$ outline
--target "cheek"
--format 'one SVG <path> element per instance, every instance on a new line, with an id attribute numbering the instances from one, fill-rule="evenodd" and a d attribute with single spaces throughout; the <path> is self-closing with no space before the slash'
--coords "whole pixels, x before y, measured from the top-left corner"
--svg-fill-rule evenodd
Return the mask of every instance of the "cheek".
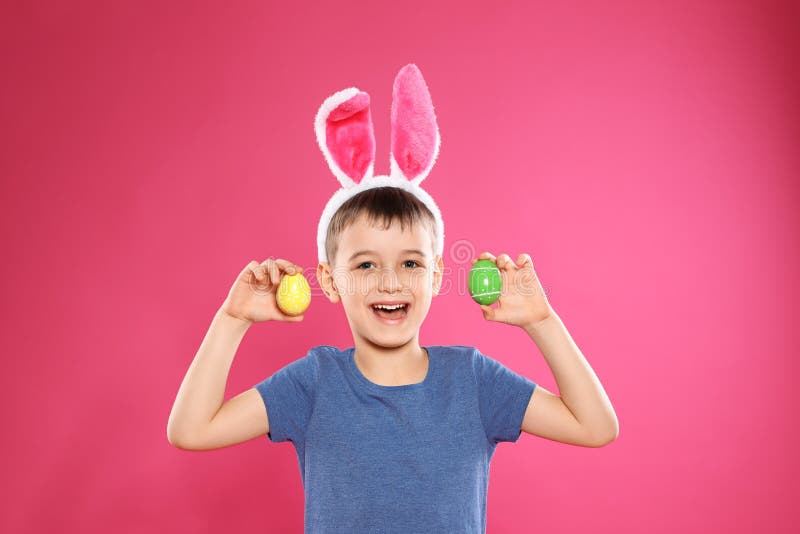
<path id="1" fill-rule="evenodd" d="M 340 296 L 345 297 L 353 295 L 356 287 L 356 278 L 348 272 L 340 272 L 335 275 L 333 279 L 338 292 L 339 292 Z"/>
<path id="2" fill-rule="evenodd" d="M 378 282 L 378 277 L 374 271 L 368 271 L 360 272 L 356 270 L 337 275 L 334 280 L 339 294 L 342 299 L 351 302 L 358 302 L 368 296 L 374 289 Z"/>
<path id="3" fill-rule="evenodd" d="M 410 289 L 415 292 L 426 289 L 431 285 L 432 281 L 431 271 L 427 269 L 416 269 L 408 274 L 408 280 L 407 284 Z"/>

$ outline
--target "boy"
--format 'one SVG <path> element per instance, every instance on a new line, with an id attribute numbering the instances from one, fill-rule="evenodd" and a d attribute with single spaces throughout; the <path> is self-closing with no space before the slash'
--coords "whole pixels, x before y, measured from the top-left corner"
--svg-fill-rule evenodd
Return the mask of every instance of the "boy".
<path id="1" fill-rule="evenodd" d="M 480 306 L 486 319 L 522 327 L 541 350 L 559 385 L 560 398 L 470 346 L 419 345 L 419 329 L 442 285 L 442 218 L 428 196 L 405 186 L 372 185 L 341 199 L 320 222 L 317 277 L 327 299 L 343 305 L 355 344 L 346 350 L 320 345 L 251 388 L 222 404 L 228 372 L 239 342 L 252 323 L 270 320 L 301 321 L 303 316 L 285 316 L 277 306 L 274 294 L 281 275 L 303 271 L 299 266 L 282 259 L 252 262 L 243 269 L 217 314 L 179 390 L 168 424 L 169 442 L 182 449 L 203 450 L 224 447 L 266 434 L 272 442 L 292 441 L 297 453 L 305 492 L 305 532 L 485 532 L 489 466 L 498 442 L 517 440 L 522 432 L 575 445 L 599 447 L 617 438 L 617 420 L 603 388 L 544 295 L 528 255 L 522 254 L 515 263 L 508 255 L 480 254 L 499 266 L 504 282 L 498 308 Z M 435 151 L 422 165 L 399 166 L 405 175 L 411 167 L 430 170 Z"/>

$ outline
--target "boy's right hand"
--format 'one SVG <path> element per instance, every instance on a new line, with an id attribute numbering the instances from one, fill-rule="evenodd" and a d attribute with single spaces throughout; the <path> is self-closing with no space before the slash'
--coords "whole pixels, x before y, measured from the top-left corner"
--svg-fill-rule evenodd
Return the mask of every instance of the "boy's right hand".
<path id="1" fill-rule="evenodd" d="M 233 317 L 241 319 L 250 323 L 274 320 L 292 322 L 303 321 L 303 315 L 291 316 L 283 313 L 277 305 L 276 292 L 283 274 L 289 274 L 302 273 L 302 268 L 286 260 L 280 259 L 268 259 L 261 263 L 252 260 L 238 276 L 221 308 L 222 311 Z"/>

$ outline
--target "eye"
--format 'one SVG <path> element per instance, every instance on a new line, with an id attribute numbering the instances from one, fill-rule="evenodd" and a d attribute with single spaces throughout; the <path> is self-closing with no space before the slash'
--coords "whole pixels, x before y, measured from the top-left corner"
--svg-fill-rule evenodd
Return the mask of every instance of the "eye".
<path id="1" fill-rule="evenodd" d="M 407 263 L 415 264 L 411 266 L 412 268 L 415 267 L 420 266 L 420 264 L 414 260 L 408 260 L 404 263 L 409 264 Z"/>
<path id="2" fill-rule="evenodd" d="M 364 265 L 371 265 L 371 262 L 364 262 L 360 264 L 359 264 L 357 268 L 357 269 L 361 269 Z"/>

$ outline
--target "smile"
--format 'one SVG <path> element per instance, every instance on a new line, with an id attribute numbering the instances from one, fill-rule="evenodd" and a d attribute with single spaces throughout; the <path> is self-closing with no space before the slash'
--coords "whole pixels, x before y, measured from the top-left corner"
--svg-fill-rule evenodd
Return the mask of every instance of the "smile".
<path id="1" fill-rule="evenodd" d="M 410 305 L 409 303 L 397 303 L 393 304 L 387 303 L 383 303 L 379 304 L 375 304 L 371 306 L 373 313 L 378 319 L 386 324 L 395 325 L 402 323 L 407 316 Z"/>

